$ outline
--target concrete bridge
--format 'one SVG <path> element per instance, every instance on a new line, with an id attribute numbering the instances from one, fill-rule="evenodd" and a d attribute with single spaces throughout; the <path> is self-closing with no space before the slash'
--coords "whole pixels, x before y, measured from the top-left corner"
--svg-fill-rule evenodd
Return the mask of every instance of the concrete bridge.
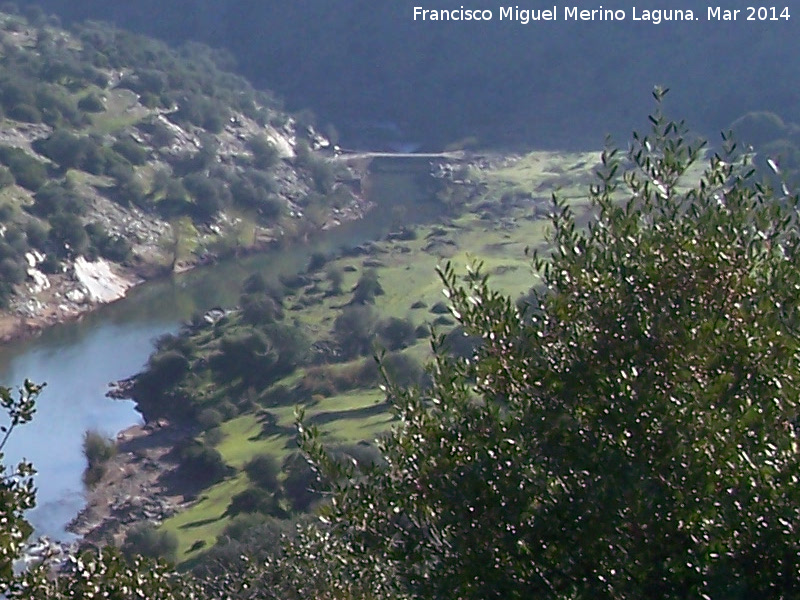
<path id="1" fill-rule="evenodd" d="M 352 167 L 364 172 L 368 170 L 385 172 L 398 171 L 404 171 L 410 168 L 423 168 L 430 169 L 436 164 L 451 162 L 458 162 L 472 158 L 473 154 L 463 151 L 458 151 L 431 153 L 398 152 L 378 151 L 355 151 L 341 150 L 335 155 L 326 159 L 332 162 L 345 163 Z"/>
<path id="2" fill-rule="evenodd" d="M 456 161 L 463 160 L 468 157 L 468 153 L 464 151 L 458 151 L 431 153 L 397 152 L 363 151 L 348 150 L 342 149 L 338 154 L 330 158 L 330 160 L 348 161 L 365 160 L 369 160 L 378 158 L 399 159 L 455 160 Z"/>

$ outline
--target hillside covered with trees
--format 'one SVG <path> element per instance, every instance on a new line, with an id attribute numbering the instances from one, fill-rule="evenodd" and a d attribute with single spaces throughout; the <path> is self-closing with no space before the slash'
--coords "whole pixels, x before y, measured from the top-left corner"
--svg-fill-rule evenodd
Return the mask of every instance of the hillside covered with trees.
<path id="1" fill-rule="evenodd" d="M 706 7 L 684 6 L 695 10 L 701 20 L 692 22 L 633 23 L 629 3 L 603 2 L 605 8 L 626 10 L 626 22 L 566 22 L 559 6 L 559 22 L 520 22 L 498 20 L 498 3 L 480 4 L 495 11 L 493 22 L 414 22 L 412 0 L 377 3 L 366 0 L 307 0 L 289 3 L 202 0 L 117 2 L 102 0 L 42 0 L 40 5 L 67 20 L 100 19 L 177 44 L 190 39 L 229 50 L 235 68 L 259 85 L 279 92 L 294 110 L 312 108 L 322 124 L 333 123 L 351 143 L 417 142 L 439 147 L 475 135 L 483 145 L 509 143 L 538 148 L 587 149 L 610 132 L 622 140 L 641 116 L 650 86 L 663 82 L 673 89 L 671 104 L 705 135 L 714 136 L 742 114 L 756 110 L 770 110 L 793 122 L 800 121 L 795 83 L 800 77 L 797 57 L 800 41 L 797 16 L 773 21 L 746 21 L 745 0 L 727 2 L 725 9 L 742 11 L 737 22 L 707 21 Z M 431 9 L 470 8 L 460 0 L 437 0 L 424 6 Z M 666 8 L 656 1 L 635 2 L 638 10 Z"/>
<path id="2" fill-rule="evenodd" d="M 25 328 L 64 319 L 64 305 L 68 317 L 96 303 L 114 299 L 137 280 L 303 234 L 323 226 L 335 211 L 358 209 L 358 199 L 336 182 L 336 169 L 316 156 L 313 150 L 330 143 L 307 125 L 298 125 L 269 93 L 255 90 L 245 80 L 225 70 L 220 54 L 196 43 L 175 50 L 158 41 L 96 24 L 82 24 L 68 31 L 43 18 L 28 21 L 24 16 L 0 13 L 0 116 L 2 123 L 0 142 L 0 306 L 13 321 L 2 327 L 2 337 L 18 335 Z M 123 288 L 108 295 L 85 282 L 98 272 Z"/>

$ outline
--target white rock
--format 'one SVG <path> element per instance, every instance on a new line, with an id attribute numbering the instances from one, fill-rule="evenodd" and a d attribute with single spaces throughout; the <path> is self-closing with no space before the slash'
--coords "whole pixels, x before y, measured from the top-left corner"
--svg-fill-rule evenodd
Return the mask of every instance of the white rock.
<path id="1" fill-rule="evenodd" d="M 75 275 L 85 289 L 89 297 L 93 301 L 103 303 L 113 302 L 125 296 L 126 291 L 136 283 L 116 274 L 112 271 L 109 263 L 102 259 L 92 262 L 87 261 L 84 257 L 78 257 L 74 265 Z"/>
<path id="2" fill-rule="evenodd" d="M 86 294 L 82 291 L 78 289 L 73 289 L 66 292 L 65 296 L 69 301 L 78 304 L 83 304 L 86 300 Z"/>
<path id="3" fill-rule="evenodd" d="M 50 288 L 50 281 L 46 275 L 34 267 L 27 269 L 27 275 L 35 282 L 31 288 L 31 292 L 35 294 Z"/>

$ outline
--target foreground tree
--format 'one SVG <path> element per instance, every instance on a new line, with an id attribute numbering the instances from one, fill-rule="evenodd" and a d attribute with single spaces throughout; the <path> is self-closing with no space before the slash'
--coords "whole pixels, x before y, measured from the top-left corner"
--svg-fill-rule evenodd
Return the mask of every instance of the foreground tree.
<path id="1" fill-rule="evenodd" d="M 703 175 L 693 168 L 704 157 L 703 144 L 689 139 L 684 126 L 664 119 L 658 106 L 649 136 L 635 136 L 626 158 L 606 150 L 591 195 L 596 217 L 586 231 L 577 228 L 572 211 L 557 199 L 553 218 L 552 255 L 546 262 L 534 254 L 533 262 L 544 283 L 525 307 L 492 290 L 478 267 L 461 282 L 449 265 L 440 272 L 455 315 L 465 332 L 482 338 L 475 357 L 452 359 L 436 341 L 431 387 L 426 390 L 387 388 L 400 422 L 381 445 L 384 464 L 360 471 L 329 458 L 312 430 L 301 431 L 312 461 L 329 484 L 330 500 L 320 527 L 307 530 L 271 577 L 284 577 L 283 597 L 458 598 L 787 598 L 800 596 L 800 504 L 798 430 L 800 331 L 800 250 L 795 196 L 778 198 L 756 180 L 749 156 L 736 155 L 735 145 L 726 139 L 719 153 L 711 153 Z"/>
<path id="2" fill-rule="evenodd" d="M 0 427 L 0 513 L 0 579 L 0 590 L 5 589 L 6 583 L 12 579 L 14 562 L 20 555 L 23 547 L 32 530 L 24 517 L 24 512 L 35 505 L 35 492 L 32 478 L 34 471 L 30 463 L 23 461 L 11 470 L 7 470 L 3 458 L 3 451 L 10 436 L 15 428 L 30 421 L 34 412 L 35 400 L 42 388 L 26 380 L 24 385 L 15 396 L 9 388 L 0 387 L 0 406 L 7 415 L 7 422 Z"/>

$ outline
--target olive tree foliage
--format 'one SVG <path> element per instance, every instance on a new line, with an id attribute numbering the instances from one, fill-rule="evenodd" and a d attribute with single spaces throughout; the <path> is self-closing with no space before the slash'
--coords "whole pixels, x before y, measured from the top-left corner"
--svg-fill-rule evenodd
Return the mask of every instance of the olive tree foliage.
<path id="1" fill-rule="evenodd" d="M 6 587 L 7 583 L 13 576 L 13 564 L 20 554 L 24 543 L 33 530 L 24 518 L 24 512 L 35 505 L 35 491 L 32 477 L 35 472 L 31 464 L 24 461 L 9 470 L 2 461 L 4 448 L 11 434 L 15 428 L 28 422 L 32 419 L 35 408 L 35 399 L 42 388 L 26 380 L 16 397 L 9 388 L 0 387 L 0 405 L 7 415 L 8 419 L 6 424 L 0 426 L 0 487 L 0 538 L 0 590 Z"/>
<path id="2" fill-rule="evenodd" d="M 14 563 L 23 556 L 25 545 L 33 530 L 23 514 L 35 506 L 34 468 L 30 463 L 22 462 L 9 471 L 2 461 L 2 451 L 14 429 L 30 421 L 33 417 L 36 401 L 43 387 L 26 380 L 16 395 L 8 387 L 0 387 L 0 406 L 6 412 L 7 420 L 0 429 L 0 595 L 7 599 L 44 600 L 64 600 L 72 598 L 106 598 L 116 600 L 132 600 L 142 598 L 157 598 L 161 600 L 188 600 L 201 597 L 198 585 L 174 573 L 166 565 L 138 557 L 126 560 L 119 551 L 112 548 L 70 556 L 57 574 L 48 557 L 24 571 L 15 573 Z"/>
<path id="3" fill-rule="evenodd" d="M 164 564 L 140 557 L 125 558 L 121 552 L 114 548 L 108 548 L 95 552 L 86 552 L 79 556 L 70 556 L 66 564 L 56 577 L 46 563 L 17 576 L 7 597 L 29 600 L 62 600 L 82 598 L 107 598 L 113 600 L 137 600 L 143 598 L 163 600 L 192 600 L 204 598 L 197 584 L 177 574 Z"/>
<path id="4" fill-rule="evenodd" d="M 391 434 L 381 441 L 382 465 L 360 469 L 329 458 L 313 429 L 301 429 L 304 448 L 327 486 L 329 500 L 320 525 L 306 530 L 276 567 L 259 574 L 283 598 L 787 598 L 800 596 L 800 505 L 798 423 L 800 335 L 800 248 L 795 197 L 778 198 L 756 180 L 750 161 L 726 138 L 716 153 L 691 139 L 685 127 L 663 117 L 659 104 L 648 135 L 635 135 L 626 156 L 607 149 L 590 193 L 595 215 L 588 229 L 577 228 L 573 211 L 556 198 L 550 257 L 531 256 L 541 282 L 525 307 L 492 289 L 478 265 L 461 279 L 448 264 L 440 272 L 453 314 L 465 331 L 483 340 L 471 358 L 450 357 L 435 338 L 430 387 L 422 390 L 386 386 L 399 419 Z M 702 176 L 691 167 L 708 160 Z"/>

